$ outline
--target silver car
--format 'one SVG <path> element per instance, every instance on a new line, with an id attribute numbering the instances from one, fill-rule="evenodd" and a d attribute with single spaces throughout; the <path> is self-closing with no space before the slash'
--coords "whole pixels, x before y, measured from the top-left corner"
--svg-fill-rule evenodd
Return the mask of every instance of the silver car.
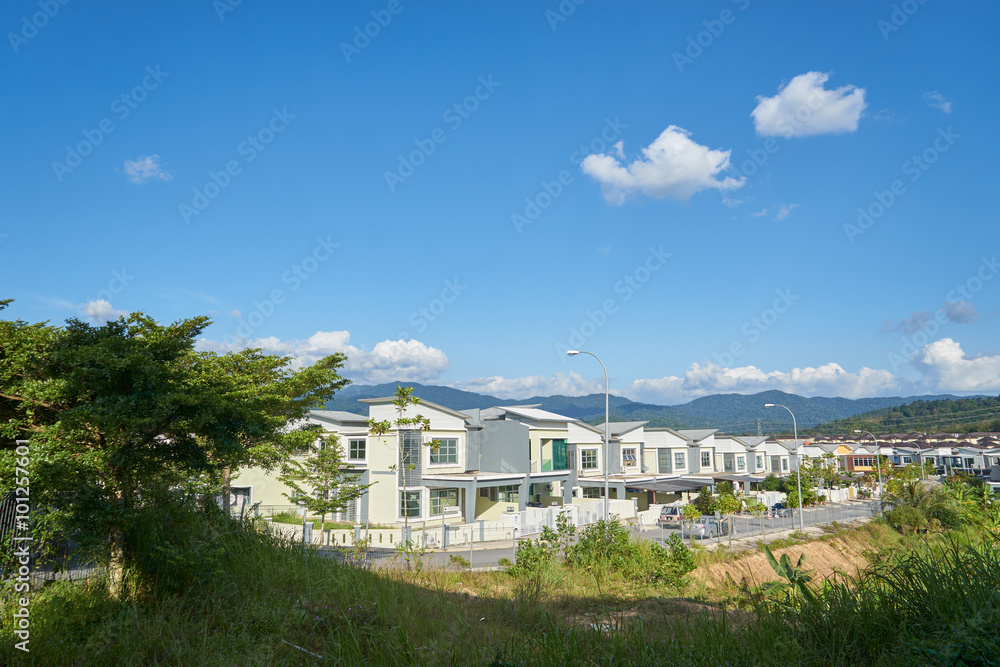
<path id="1" fill-rule="evenodd" d="M 700 539 L 706 539 L 729 534 L 729 522 L 712 516 L 702 515 L 694 523 L 691 528 L 691 533 L 692 537 Z"/>

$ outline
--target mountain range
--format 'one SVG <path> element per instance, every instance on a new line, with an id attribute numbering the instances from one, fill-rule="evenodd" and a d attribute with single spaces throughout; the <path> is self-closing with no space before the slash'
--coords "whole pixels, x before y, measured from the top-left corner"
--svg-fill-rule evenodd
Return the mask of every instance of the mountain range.
<path id="1" fill-rule="evenodd" d="M 841 420 L 871 411 L 888 409 L 918 400 L 927 401 L 960 398 L 952 395 L 900 397 L 878 397 L 857 399 L 818 397 L 809 398 L 774 390 L 752 394 L 719 394 L 702 397 L 681 405 L 665 406 L 636 402 L 620 396 L 609 396 L 610 421 L 648 421 L 647 427 L 696 428 L 716 428 L 723 432 L 738 434 L 753 434 L 758 432 L 758 422 L 762 434 L 791 431 L 791 419 L 786 411 L 779 408 L 764 408 L 765 402 L 787 406 L 795 414 L 797 425 L 803 431 L 834 420 Z M 415 397 L 456 410 L 516 405 L 537 405 L 542 409 L 594 424 L 604 423 L 605 394 L 593 394 L 582 396 L 541 396 L 522 399 L 506 399 L 447 387 L 409 382 L 393 382 L 375 385 L 348 385 L 326 404 L 328 409 L 367 415 L 367 406 L 357 399 L 391 396 L 398 385 L 413 386 Z"/>

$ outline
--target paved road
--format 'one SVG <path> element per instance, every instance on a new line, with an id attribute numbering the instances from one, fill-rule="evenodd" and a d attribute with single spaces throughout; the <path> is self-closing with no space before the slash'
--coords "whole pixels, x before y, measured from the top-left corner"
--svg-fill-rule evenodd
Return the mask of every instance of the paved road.
<path id="1" fill-rule="evenodd" d="M 511 540 L 474 543 L 471 554 L 468 545 L 452 547 L 446 550 L 427 551 L 422 557 L 425 566 L 459 568 L 450 560 L 453 554 L 471 562 L 473 569 L 498 569 L 500 558 L 513 559 L 514 545 Z M 762 538 L 762 523 L 765 541 L 786 537 L 799 529 L 798 510 L 793 510 L 793 516 L 781 518 L 761 518 L 750 515 L 739 515 L 734 518 L 736 530 L 732 537 L 733 547 L 754 548 Z M 823 534 L 816 526 L 827 525 L 833 522 L 844 523 L 869 520 L 876 512 L 876 504 L 869 501 L 850 501 L 842 503 L 831 503 L 824 506 L 803 509 L 803 522 L 809 534 Z M 393 549 L 378 548 L 369 550 L 369 564 L 376 567 L 405 567 L 405 560 Z M 636 538 L 662 542 L 674 534 L 681 535 L 680 529 L 662 529 L 652 525 L 643 531 L 634 526 L 631 531 Z M 705 548 L 714 549 L 718 544 L 729 545 L 730 539 L 727 535 L 709 540 L 698 540 Z M 332 557 L 343 558 L 343 551 L 333 548 Z M 686 530 L 683 539 L 691 539 Z M 538 538 L 535 534 L 524 539 Z"/>

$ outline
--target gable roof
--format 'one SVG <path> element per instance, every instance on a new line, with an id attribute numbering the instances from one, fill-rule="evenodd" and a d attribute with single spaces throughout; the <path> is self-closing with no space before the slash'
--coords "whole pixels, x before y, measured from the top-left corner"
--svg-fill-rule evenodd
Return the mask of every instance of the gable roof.
<path id="1" fill-rule="evenodd" d="M 367 417 L 353 413 L 342 411 L 314 410 L 310 410 L 308 414 L 312 417 L 340 423 L 348 423 L 367 424 Z"/>
<path id="2" fill-rule="evenodd" d="M 718 429 L 695 429 L 693 430 L 680 430 L 678 431 L 681 435 L 694 441 L 698 442 L 714 434 L 720 430 Z"/>
<path id="3" fill-rule="evenodd" d="M 449 415 L 465 420 L 469 418 L 469 415 L 435 403 L 421 399 L 419 403 L 415 406 L 410 406 L 419 411 L 420 406 L 426 406 Z M 356 399 L 360 402 L 370 405 L 380 405 L 392 402 L 396 397 L 389 397 L 367 398 Z"/>
<path id="4" fill-rule="evenodd" d="M 625 434 L 645 425 L 649 421 L 633 421 L 631 422 L 612 422 L 608 425 L 609 431 L 612 436 L 616 436 Z M 598 429 L 603 433 L 605 425 L 606 424 L 602 423 L 598 425 Z"/>

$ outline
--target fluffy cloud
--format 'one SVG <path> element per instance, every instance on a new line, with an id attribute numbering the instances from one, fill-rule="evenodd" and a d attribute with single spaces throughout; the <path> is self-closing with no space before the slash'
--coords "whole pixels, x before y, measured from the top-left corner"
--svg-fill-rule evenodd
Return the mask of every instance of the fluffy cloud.
<path id="1" fill-rule="evenodd" d="M 173 176 L 164 170 L 159 163 L 159 156 L 155 154 L 151 156 L 141 156 L 135 160 L 126 160 L 124 163 L 124 169 L 126 174 L 133 183 L 141 184 L 151 180 L 157 180 L 168 181 L 172 180 Z"/>
<path id="2" fill-rule="evenodd" d="M 718 174 L 730 168 L 730 151 L 712 150 L 691 140 L 689 132 L 672 124 L 648 146 L 642 149 L 643 157 L 626 165 L 621 145 L 616 148 L 617 156 L 605 154 L 592 154 L 583 159 L 581 169 L 601 184 L 602 194 L 608 203 L 618 205 L 623 204 L 628 195 L 638 193 L 654 198 L 672 197 L 684 201 L 697 192 L 708 189 L 731 190 L 742 186 L 745 180 L 728 177 L 718 179 Z"/>
<path id="3" fill-rule="evenodd" d="M 387 340 L 380 342 L 370 351 L 350 344 L 350 333 L 346 331 L 318 331 L 307 339 L 283 341 L 275 336 L 253 340 L 230 340 L 219 342 L 203 338 L 198 341 L 198 349 L 223 353 L 248 348 L 260 348 L 267 353 L 293 357 L 295 367 L 307 366 L 330 354 L 341 353 L 348 355 L 342 375 L 362 384 L 374 384 L 399 380 L 423 383 L 435 382 L 448 369 L 450 361 L 442 351 L 415 340 Z"/>
<path id="4" fill-rule="evenodd" d="M 589 380 L 574 372 L 568 374 L 556 373 L 551 377 L 539 376 L 531 376 L 515 378 L 507 378 L 499 376 L 472 379 L 468 381 L 453 384 L 452 386 L 459 389 L 481 393 L 507 399 L 520 399 L 535 396 L 561 395 L 578 396 L 604 392 L 603 377 L 599 380 Z"/>
<path id="5" fill-rule="evenodd" d="M 964 353 L 959 343 L 950 338 L 944 338 L 927 345 L 911 359 L 911 364 L 921 372 L 927 385 L 937 390 L 967 392 L 994 392 L 1000 389 L 1000 355 L 970 356 Z"/>
<path id="6" fill-rule="evenodd" d="M 779 209 L 775 216 L 776 221 L 781 221 L 788 217 L 794 209 L 798 207 L 798 204 L 782 204 Z"/>
<path id="7" fill-rule="evenodd" d="M 81 307 L 82 313 L 91 323 L 101 325 L 119 318 L 128 315 L 130 311 L 114 309 L 111 303 L 103 299 L 96 299 L 88 302 Z"/>
<path id="8" fill-rule="evenodd" d="M 831 133 L 853 132 L 857 130 L 859 119 L 866 106 L 864 89 L 849 85 L 827 90 L 824 86 L 830 74 L 818 72 L 808 72 L 794 78 L 773 97 L 757 96 L 757 107 L 751 113 L 757 134 L 763 136 L 800 137 Z"/>
<path id="9" fill-rule="evenodd" d="M 951 101 L 947 100 L 942 94 L 936 91 L 929 91 L 931 92 L 924 93 L 922 97 L 930 107 L 940 110 L 946 114 L 951 113 Z"/>
<path id="10" fill-rule="evenodd" d="M 857 373 L 849 373 L 834 362 L 815 368 L 796 368 L 787 372 L 777 371 L 765 372 L 753 366 L 726 368 L 710 363 L 694 363 L 682 378 L 671 376 L 655 379 L 642 379 L 634 381 L 626 394 L 635 400 L 664 404 L 676 404 L 711 394 L 726 393 L 750 394 L 775 389 L 805 396 L 842 396 L 852 398 L 882 394 L 899 388 L 901 382 L 889 371 L 863 368 Z"/>
<path id="11" fill-rule="evenodd" d="M 978 320 L 979 314 L 972 301 L 964 301 L 948 302 L 934 313 L 927 311 L 919 311 L 912 313 L 911 318 L 906 318 L 896 323 L 891 320 L 885 321 L 880 329 L 880 333 L 887 334 L 899 331 L 909 334 L 915 333 L 929 327 L 934 319 L 943 324 L 948 322 L 960 324 L 969 324 L 974 323 Z"/>

